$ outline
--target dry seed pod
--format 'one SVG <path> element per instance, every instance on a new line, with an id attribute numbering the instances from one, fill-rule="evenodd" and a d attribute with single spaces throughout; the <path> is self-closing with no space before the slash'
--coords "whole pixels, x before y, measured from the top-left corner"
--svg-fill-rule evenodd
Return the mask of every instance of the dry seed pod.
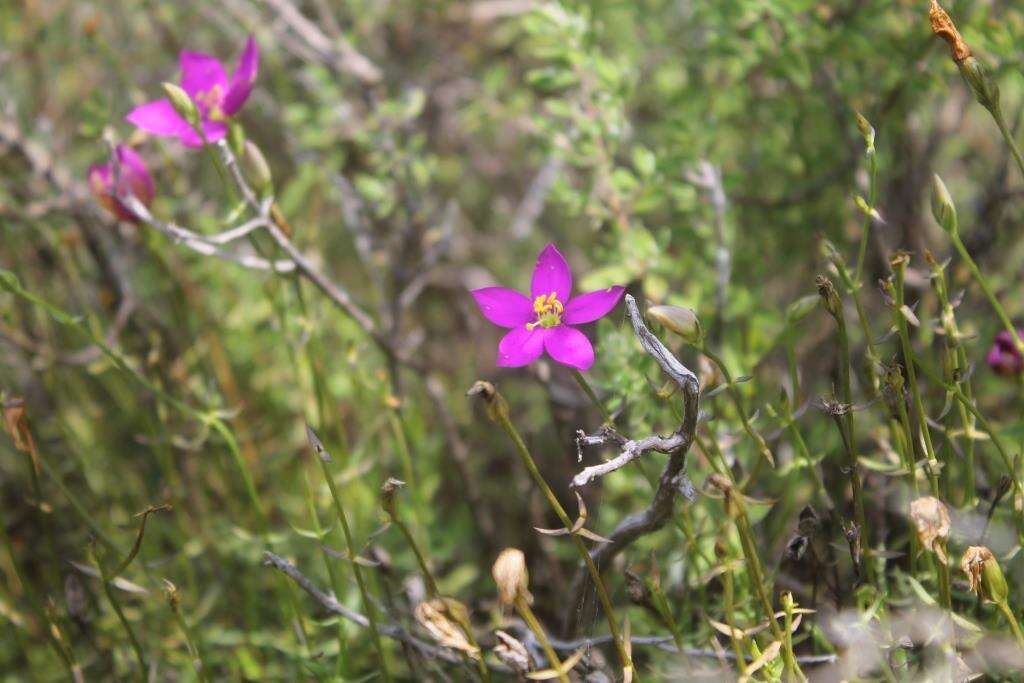
<path id="1" fill-rule="evenodd" d="M 926 496 L 913 501 L 910 506 L 910 516 L 914 524 L 921 545 L 935 553 L 938 558 L 945 565 L 948 561 L 945 550 L 945 545 L 950 533 L 950 517 L 946 506 L 938 499 L 930 496 Z"/>
<path id="2" fill-rule="evenodd" d="M 524 644 L 504 631 L 498 630 L 494 632 L 499 641 L 492 651 L 498 659 L 518 673 L 523 674 L 533 671 L 535 667 L 533 660 Z"/>
<path id="3" fill-rule="evenodd" d="M 1008 596 L 1008 587 L 998 562 L 989 549 L 983 546 L 971 546 L 965 552 L 961 561 L 961 568 L 968 577 L 971 590 L 985 600 L 996 603 L 1005 603 Z"/>
<path id="4" fill-rule="evenodd" d="M 525 598 L 528 602 L 532 602 L 532 597 L 528 590 L 528 583 L 529 577 L 524 554 L 520 550 L 513 548 L 507 548 L 499 554 L 492 568 L 492 574 L 498 588 L 499 596 L 502 605 L 507 606 L 513 605 L 520 597 Z"/>
<path id="5" fill-rule="evenodd" d="M 451 598 L 437 598 L 423 602 L 416 606 L 414 613 L 417 620 L 441 646 L 454 649 L 465 653 L 475 659 L 480 657 L 479 649 L 471 644 L 459 623 L 468 623 L 468 612 L 464 605 Z"/>

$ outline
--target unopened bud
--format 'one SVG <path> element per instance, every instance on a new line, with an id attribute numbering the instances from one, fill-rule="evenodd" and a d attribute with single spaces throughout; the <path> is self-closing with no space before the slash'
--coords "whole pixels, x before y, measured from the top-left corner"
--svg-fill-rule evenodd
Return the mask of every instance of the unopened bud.
<path id="1" fill-rule="evenodd" d="M 669 330 L 680 336 L 683 340 L 690 344 L 699 345 L 703 339 L 704 333 L 698 317 L 691 309 L 683 307 L 670 305 L 657 305 L 649 308 L 647 312 L 648 317 L 657 322 Z"/>
<path id="2" fill-rule="evenodd" d="M 190 126 L 195 127 L 200 124 L 200 115 L 195 103 L 187 93 L 179 86 L 173 83 L 165 82 L 162 86 L 172 106 L 178 114 L 188 122 Z"/>
<path id="3" fill-rule="evenodd" d="M 272 174 L 269 166 L 259 147 L 250 140 L 245 139 L 241 159 L 241 165 L 245 176 L 260 196 L 267 196 L 272 191 Z"/>
<path id="4" fill-rule="evenodd" d="M 382 507 L 389 516 L 393 518 L 397 516 L 396 512 L 396 495 L 399 489 L 405 486 L 405 482 L 392 477 L 389 477 L 384 483 L 381 488 L 381 503 Z"/>
<path id="5" fill-rule="evenodd" d="M 1006 603 L 1008 596 L 1008 587 L 1004 576 L 998 562 L 989 549 L 983 546 L 972 546 L 965 551 L 961 563 L 961 568 L 968 577 L 971 590 L 985 600 L 999 604 Z"/>
<path id="6" fill-rule="evenodd" d="M 824 276 L 816 276 L 816 283 L 822 304 L 829 313 L 834 317 L 838 316 L 841 312 L 842 305 L 841 300 L 831 280 Z"/>
<path id="7" fill-rule="evenodd" d="M 789 305 L 786 310 L 786 318 L 788 323 L 792 325 L 803 319 L 818 307 L 820 298 L 819 296 L 811 294 L 800 298 Z"/>
<path id="8" fill-rule="evenodd" d="M 529 577 L 524 554 L 520 550 L 513 548 L 507 548 L 499 554 L 492 568 L 492 575 L 498 587 L 499 599 L 502 604 L 506 606 L 513 605 L 519 598 L 525 598 L 528 602 L 532 602 L 532 597 L 528 590 Z"/>
<path id="9" fill-rule="evenodd" d="M 865 142 L 867 153 L 869 156 L 874 154 L 875 150 L 874 144 L 875 140 L 875 130 L 868 120 L 859 112 L 855 112 L 856 124 L 859 131 Z"/>
<path id="10" fill-rule="evenodd" d="M 951 196 L 946 186 L 938 174 L 933 174 L 931 205 L 933 215 L 937 223 L 950 235 L 956 235 L 958 231 L 958 222 L 956 209 Z"/>

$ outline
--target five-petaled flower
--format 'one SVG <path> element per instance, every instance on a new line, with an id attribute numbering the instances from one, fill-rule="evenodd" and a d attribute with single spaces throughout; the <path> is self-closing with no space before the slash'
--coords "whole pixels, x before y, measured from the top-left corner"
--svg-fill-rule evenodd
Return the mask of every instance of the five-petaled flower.
<path id="1" fill-rule="evenodd" d="M 554 245 L 550 244 L 539 254 L 532 277 L 530 297 L 505 287 L 486 287 L 472 292 L 484 316 L 495 325 L 512 329 L 500 341 L 497 362 L 500 367 L 519 367 L 529 364 L 546 351 L 555 361 L 582 371 L 589 369 L 594 361 L 594 350 L 586 336 L 573 326 L 591 322 L 609 313 L 622 297 L 624 287 L 615 286 L 570 298 L 572 287 L 572 273 L 564 258 Z"/>
<path id="2" fill-rule="evenodd" d="M 118 168 L 112 163 L 91 165 L 88 171 L 88 181 L 91 191 L 102 206 L 120 219 L 134 223 L 138 223 L 136 215 L 118 198 L 130 193 L 148 208 L 155 193 L 153 181 L 141 156 L 129 146 L 121 144 L 116 146 L 114 152 Z"/>
<path id="3" fill-rule="evenodd" d="M 1024 357 L 1018 349 L 1012 336 L 1007 330 L 1002 330 L 996 336 L 993 344 L 986 357 L 986 362 L 997 374 L 1005 376 L 1016 376 L 1024 373 Z M 1024 330 L 1020 330 L 1017 334 L 1024 335 Z"/>
<path id="4" fill-rule="evenodd" d="M 180 52 L 181 87 L 194 102 L 199 113 L 202 136 L 182 117 L 167 98 L 154 101 L 138 106 L 126 116 L 126 120 L 145 131 L 158 136 L 176 137 L 186 146 L 199 147 L 205 142 L 215 142 L 226 137 L 228 129 L 227 120 L 241 108 L 251 93 L 258 70 L 259 54 L 255 40 L 250 36 L 240 59 L 239 64 L 229 79 L 221 62 L 212 56 L 198 52 L 184 51 Z"/>

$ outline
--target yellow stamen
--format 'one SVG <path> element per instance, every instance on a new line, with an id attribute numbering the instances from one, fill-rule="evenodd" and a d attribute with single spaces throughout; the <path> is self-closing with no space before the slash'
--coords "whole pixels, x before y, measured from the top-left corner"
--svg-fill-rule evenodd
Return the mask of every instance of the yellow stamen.
<path id="1" fill-rule="evenodd" d="M 564 307 L 557 297 L 556 292 L 552 291 L 549 295 L 541 295 L 535 298 L 533 305 L 534 311 L 537 316 L 537 321 L 527 324 L 527 329 L 531 330 L 539 326 L 545 328 L 550 328 L 561 324 L 561 317 L 564 312 Z"/>

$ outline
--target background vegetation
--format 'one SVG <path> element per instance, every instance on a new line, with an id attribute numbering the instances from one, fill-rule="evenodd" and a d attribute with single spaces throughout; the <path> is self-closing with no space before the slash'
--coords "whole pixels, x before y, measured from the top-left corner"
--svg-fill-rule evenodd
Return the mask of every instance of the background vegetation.
<path id="1" fill-rule="evenodd" d="M 596 432 L 603 418 L 565 368 L 545 360 L 515 371 L 494 368 L 498 331 L 483 319 L 467 290 L 496 283 L 525 289 L 537 251 L 554 241 L 572 264 L 580 292 L 621 283 L 642 304 L 690 306 L 702 320 L 708 348 L 730 372 L 659 326 L 652 328 L 701 379 L 703 414 L 679 495 L 666 525 L 638 539 L 605 568 L 618 624 L 628 621 L 636 679 L 677 680 L 746 673 L 766 680 L 799 675 L 785 655 L 790 646 L 804 674 L 822 679 L 1010 676 L 1022 663 L 1013 639 L 1022 607 L 1021 383 L 987 368 L 984 358 L 1002 324 L 964 260 L 930 214 L 932 174 L 943 176 L 957 207 L 962 241 L 1012 320 L 1022 316 L 1022 176 L 998 128 L 929 28 L 927 2 L 767 0 L 630 2 L 230 0 L 219 2 L 17 0 L 0 5 L 0 381 L 9 437 L 1 437 L 0 670 L 6 679 L 371 680 L 381 674 L 370 630 L 332 613 L 263 561 L 268 548 L 353 612 L 367 613 L 354 569 L 361 566 L 393 678 L 463 680 L 482 675 L 412 616 L 429 591 L 416 551 L 444 594 L 464 603 L 488 665 L 498 627 L 526 643 L 539 669 L 547 666 L 535 636 L 499 601 L 490 566 L 505 546 L 524 551 L 536 616 L 564 658 L 585 647 L 572 676 L 593 681 L 624 678 L 614 647 L 585 641 L 608 633 L 591 588 L 572 588 L 580 563 L 569 539 L 534 532 L 560 525 L 506 437 L 467 390 L 480 378 L 496 383 L 538 467 L 572 517 L 577 505 L 568 483 L 582 468 L 613 456 L 615 449 L 587 448 L 577 462 L 576 431 Z M 377 336 L 306 278 L 253 271 L 194 251 L 148 226 L 114 222 L 88 193 L 86 169 L 110 156 L 106 140 L 131 141 L 146 159 L 157 186 L 153 215 L 211 235 L 239 222 L 246 209 L 211 154 L 140 134 L 122 117 L 176 78 L 179 49 L 207 51 L 233 65 L 249 32 L 262 50 L 258 83 L 239 120 L 272 169 L 274 198 L 296 248 L 365 310 Z M 627 438 L 670 432 L 679 426 L 680 401 L 619 308 L 588 330 L 598 352 L 589 381 Z M 1014 2 L 955 2 L 946 8 L 998 87 L 1011 137 L 1021 122 L 1024 10 Z M 649 503 L 666 456 L 654 452 L 584 488 L 588 529 L 602 536 Z M 989 546 L 1008 583 L 1007 610 L 977 598 L 958 565 L 965 547 Z M 909 502 L 931 491 L 953 517 L 945 564 L 916 535 Z M 786 591 L 805 613 L 791 637 L 744 632 L 766 621 L 758 584 L 778 610 Z M 844 354 L 834 317 L 818 304 L 819 274 L 834 283 L 851 345 Z M 379 502 L 386 478 L 402 479 L 395 525 Z M 113 578 L 138 537 L 141 510 L 166 504 L 148 518 L 137 556 Z M 362 565 L 352 565 L 336 505 L 342 505 Z M 875 283 L 905 269 L 897 250 L 906 250 L 905 294 Z M 309 446 L 307 422 L 333 457 L 328 464 Z M 247 249 L 288 257 L 261 233 Z M 917 357 L 920 397 L 900 386 Z M 850 476 L 862 478 L 864 517 L 858 520 Z M 874 157 L 855 118 L 858 111 L 874 126 Z M 774 468 L 763 461 L 758 434 L 774 456 Z"/>

